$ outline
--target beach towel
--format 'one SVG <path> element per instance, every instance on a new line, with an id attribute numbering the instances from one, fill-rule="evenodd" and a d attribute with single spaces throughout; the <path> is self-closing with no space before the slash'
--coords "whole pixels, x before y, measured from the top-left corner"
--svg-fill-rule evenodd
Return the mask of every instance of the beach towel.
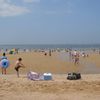
<path id="1" fill-rule="evenodd" d="M 44 80 L 44 78 L 42 74 L 39 74 L 35 72 L 30 71 L 29 73 L 28 71 L 27 77 L 28 79 L 36 81 L 34 80 Z"/>

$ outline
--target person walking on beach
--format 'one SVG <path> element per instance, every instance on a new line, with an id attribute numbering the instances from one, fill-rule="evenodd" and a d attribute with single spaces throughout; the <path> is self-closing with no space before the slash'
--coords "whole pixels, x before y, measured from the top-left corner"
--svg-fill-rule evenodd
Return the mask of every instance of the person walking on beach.
<path id="1" fill-rule="evenodd" d="M 49 50 L 49 56 L 51 56 L 51 50 Z"/>
<path id="2" fill-rule="evenodd" d="M 78 52 L 75 56 L 75 57 L 74 61 L 75 59 L 74 64 L 76 64 L 74 65 L 79 64 L 79 54 Z"/>
<path id="3" fill-rule="evenodd" d="M 0 61 L 5 60 L 3 59 L 7 59 L 6 54 L 4 52 L 3 55 L 0 59 Z M 2 74 L 6 74 L 6 67 L 2 66 Z"/>
<path id="4" fill-rule="evenodd" d="M 18 58 L 18 59 L 15 64 L 15 69 L 17 73 L 17 77 L 19 77 L 19 68 L 24 68 L 25 67 L 23 63 L 22 62 L 22 58 Z"/>

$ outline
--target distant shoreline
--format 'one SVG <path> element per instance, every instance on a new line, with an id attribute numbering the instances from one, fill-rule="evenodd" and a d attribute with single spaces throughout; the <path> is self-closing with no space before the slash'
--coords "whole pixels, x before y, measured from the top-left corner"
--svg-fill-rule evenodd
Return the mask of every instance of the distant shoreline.
<path id="1" fill-rule="evenodd" d="M 63 48 L 77 49 L 81 49 L 82 47 L 82 49 L 87 48 L 100 48 L 100 44 L 0 44 L 0 49 L 3 49 L 1 48 L 6 49 L 18 48 L 21 49 L 46 49 L 51 48 L 49 49 Z"/>

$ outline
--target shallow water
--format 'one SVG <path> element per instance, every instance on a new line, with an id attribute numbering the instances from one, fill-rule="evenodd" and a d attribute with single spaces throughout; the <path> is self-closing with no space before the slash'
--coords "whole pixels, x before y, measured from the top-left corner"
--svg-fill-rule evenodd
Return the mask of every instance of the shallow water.
<path id="1" fill-rule="evenodd" d="M 80 59 L 80 64 L 83 66 L 78 66 L 82 68 L 79 68 L 79 72 L 83 74 L 100 74 L 100 68 L 98 68 L 95 64 L 90 62 L 84 61 Z M 65 52 L 61 52 L 60 54 L 59 52 L 58 58 L 63 61 L 69 62 L 73 62 L 69 56 L 69 54 Z"/>

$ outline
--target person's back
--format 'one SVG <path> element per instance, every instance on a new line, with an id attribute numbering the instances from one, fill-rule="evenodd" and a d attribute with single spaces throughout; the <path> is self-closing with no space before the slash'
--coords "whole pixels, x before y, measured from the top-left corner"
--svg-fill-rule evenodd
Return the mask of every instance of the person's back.
<path id="1" fill-rule="evenodd" d="M 2 56 L 1 59 L 1 60 L 6 59 L 8 58 L 6 56 Z"/>
<path id="2" fill-rule="evenodd" d="M 21 66 L 22 62 L 21 64 L 21 61 L 17 60 L 15 64 L 15 67 Z"/>
<path id="3" fill-rule="evenodd" d="M 4 52 L 3 55 L 0 59 L 0 61 L 4 59 L 7 59 L 6 54 Z M 2 74 L 6 74 L 6 68 L 4 67 L 2 67 Z"/>
<path id="4" fill-rule="evenodd" d="M 3 55 L 1 58 L 1 60 L 6 59 L 7 59 L 6 54 L 4 52 Z"/>

